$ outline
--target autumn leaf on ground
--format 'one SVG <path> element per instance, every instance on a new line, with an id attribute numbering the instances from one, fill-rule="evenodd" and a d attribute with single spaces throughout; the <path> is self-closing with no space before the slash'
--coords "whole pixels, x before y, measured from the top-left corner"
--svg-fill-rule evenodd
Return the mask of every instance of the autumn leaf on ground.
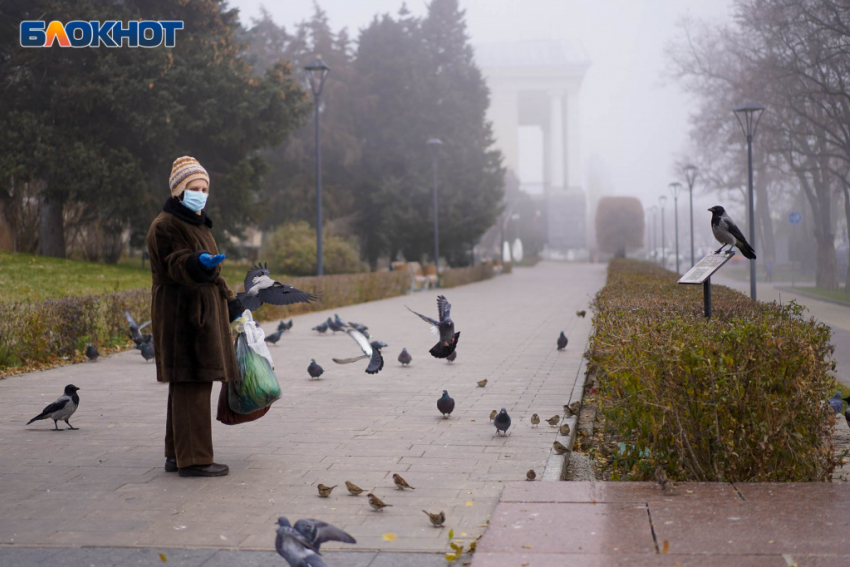
<path id="1" fill-rule="evenodd" d="M 167 562 L 167 558 L 166 557 L 163 553 L 159 553 L 158 555 L 162 562 Z"/>
<path id="2" fill-rule="evenodd" d="M 396 534 L 392 533 L 384 533 L 381 538 L 385 541 L 391 542 L 397 539 L 397 538 Z"/>
<path id="3" fill-rule="evenodd" d="M 668 540 L 664 540 L 662 552 L 662 554 L 667 554 L 667 553 L 669 549 L 669 542 Z"/>

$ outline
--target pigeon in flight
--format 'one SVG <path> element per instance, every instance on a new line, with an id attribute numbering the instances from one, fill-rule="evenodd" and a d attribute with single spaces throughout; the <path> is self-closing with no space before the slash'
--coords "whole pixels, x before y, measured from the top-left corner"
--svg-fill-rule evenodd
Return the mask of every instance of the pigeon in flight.
<path id="1" fill-rule="evenodd" d="M 362 324 L 354 322 L 348 322 L 347 325 L 356 329 L 362 333 L 362 334 L 368 338 L 371 338 L 371 334 L 368 331 L 368 327 Z M 337 321 L 338 323 L 342 321 Z"/>
<path id="2" fill-rule="evenodd" d="M 408 352 L 405 347 L 399 355 L 397 360 L 404 366 L 409 365 L 412 361 L 412 356 Z"/>
<path id="3" fill-rule="evenodd" d="M 835 395 L 828 401 L 830 405 L 836 414 L 842 413 L 843 407 L 843 399 L 840 391 L 837 391 Z"/>
<path id="4" fill-rule="evenodd" d="M 385 343 L 381 341 L 377 340 L 374 340 L 369 343 L 372 347 L 372 348 L 380 350 L 384 348 L 389 346 Z"/>
<path id="5" fill-rule="evenodd" d="M 133 318 L 128 310 L 125 310 L 125 316 L 128 322 L 130 329 L 130 336 L 136 345 L 136 348 L 139 348 L 140 344 L 144 342 L 150 342 L 151 338 L 151 334 L 142 334 L 141 330 L 150 324 L 151 320 L 145 321 L 142 325 L 138 325 Z"/>
<path id="6" fill-rule="evenodd" d="M 507 413 L 505 408 L 501 408 L 501 410 L 494 419 L 494 423 L 497 430 L 497 435 L 500 431 L 505 435 L 507 431 L 511 424 L 511 419 Z"/>
<path id="7" fill-rule="evenodd" d="M 318 379 L 323 373 L 323 368 L 316 363 L 315 359 L 311 359 L 311 363 L 308 367 L 308 372 L 312 379 Z"/>
<path id="8" fill-rule="evenodd" d="M 440 411 L 444 418 L 448 418 L 454 409 L 455 405 L 455 402 L 453 398 L 449 397 L 447 390 L 443 390 L 442 397 L 438 399 L 437 403 L 437 407 L 439 411 Z"/>
<path id="9" fill-rule="evenodd" d="M 291 318 L 288 323 L 282 320 L 279 323 L 279 324 L 276 330 L 285 332 L 286 331 L 291 330 L 291 329 L 293 325 L 293 321 Z"/>
<path id="10" fill-rule="evenodd" d="M 281 516 L 278 520 L 278 526 L 275 544 L 276 550 L 287 562 L 292 567 L 328 567 L 321 557 L 317 548 L 300 532 L 292 527 L 287 518 Z"/>
<path id="11" fill-rule="evenodd" d="M 311 329 L 311 330 L 319 332 L 320 334 L 324 334 L 327 331 L 329 327 L 327 322 L 322 322 L 322 323 Z"/>
<path id="12" fill-rule="evenodd" d="M 560 335 L 557 340 L 557 350 L 564 350 L 568 344 L 568 340 L 563 331 L 562 331 Z"/>
<path id="13" fill-rule="evenodd" d="M 54 422 L 55 431 L 62 431 L 58 427 L 58 421 L 62 420 L 68 425 L 68 429 L 75 430 L 79 429 L 74 427 L 69 423 L 69 419 L 74 413 L 78 407 L 80 400 L 76 392 L 80 389 L 72 384 L 68 384 L 64 390 L 64 394 L 55 401 L 49 405 L 37 416 L 31 419 L 27 424 L 28 425 L 36 421 L 51 418 Z"/>
<path id="14" fill-rule="evenodd" d="M 236 294 L 244 308 L 253 311 L 257 310 L 263 303 L 278 305 L 287 305 L 297 303 L 308 303 L 317 299 L 316 295 L 305 292 L 271 279 L 270 272 L 266 264 L 261 265 L 257 264 L 248 271 L 244 284 L 246 291 Z"/>
<path id="15" fill-rule="evenodd" d="M 751 260 L 755 260 L 756 256 L 754 251 L 740 230 L 731 218 L 726 214 L 725 209 L 721 206 L 713 206 L 707 210 L 712 212 L 711 227 L 713 235 L 722 245 L 715 253 L 720 253 L 726 245 L 737 247 L 745 257 Z"/>
<path id="16" fill-rule="evenodd" d="M 333 361 L 339 364 L 345 364 L 368 358 L 371 360 L 366 369 L 366 373 L 371 374 L 377 374 L 383 367 L 384 362 L 379 349 L 373 348 L 364 335 L 356 329 L 349 328 L 345 330 L 353 340 L 354 339 L 364 354 L 360 356 L 346 359 L 333 358 Z"/>
<path id="17" fill-rule="evenodd" d="M 86 343 L 85 354 L 89 360 L 93 362 L 97 361 L 99 354 L 98 350 L 90 343 Z"/>
<path id="18" fill-rule="evenodd" d="M 440 339 L 438 343 L 430 349 L 430 354 L 436 358 L 447 358 L 456 348 L 460 333 L 454 333 L 454 324 L 450 316 L 451 305 L 443 295 L 437 297 L 439 321 L 430 318 L 416 312 L 407 307 L 413 313 L 419 317 L 424 321 L 432 325 L 432 332 L 439 334 Z"/>
<path id="19" fill-rule="evenodd" d="M 284 330 L 279 330 L 270 334 L 264 338 L 264 341 L 270 343 L 275 344 L 279 341 Z"/>
<path id="20" fill-rule="evenodd" d="M 337 541 L 346 543 L 355 544 L 356 540 L 352 536 L 341 529 L 322 521 L 313 519 L 300 519 L 294 524 L 293 528 L 298 532 L 319 551 L 321 544 L 330 541 Z M 281 520 L 287 520 L 282 516 L 279 520 L 279 525 Z"/>

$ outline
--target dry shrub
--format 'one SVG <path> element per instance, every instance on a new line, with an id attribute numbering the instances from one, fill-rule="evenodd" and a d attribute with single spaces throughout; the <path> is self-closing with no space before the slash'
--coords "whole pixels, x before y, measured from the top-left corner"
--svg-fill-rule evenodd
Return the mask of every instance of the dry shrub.
<path id="1" fill-rule="evenodd" d="M 594 298 L 594 332 L 589 351 L 589 372 L 596 373 L 600 406 L 623 448 L 614 453 L 612 478 L 650 479 L 656 466 L 664 466 L 670 478 L 705 481 L 812 481 L 829 479 L 837 461 L 831 441 L 835 417 L 825 402 L 837 388 L 829 372 L 834 367 L 829 327 L 804 317 L 804 308 L 796 304 L 754 303 L 747 297 L 724 286 L 712 285 L 713 319 L 704 319 L 701 286 L 676 285 L 677 275 L 646 262 L 614 259 L 609 266 L 607 285 Z"/>
<path id="2" fill-rule="evenodd" d="M 476 282 L 492 278 L 494 275 L 494 270 L 492 264 L 483 264 L 475 267 L 457 268 L 447 269 L 442 271 L 440 275 L 440 285 L 444 288 L 449 288 Z"/>

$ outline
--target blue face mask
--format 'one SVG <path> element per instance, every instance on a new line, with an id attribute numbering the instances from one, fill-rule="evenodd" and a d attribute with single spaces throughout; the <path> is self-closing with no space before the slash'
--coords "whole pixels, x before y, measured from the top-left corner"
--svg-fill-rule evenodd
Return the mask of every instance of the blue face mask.
<path id="1" fill-rule="evenodd" d="M 182 204 L 189 209 L 197 213 L 204 209 L 209 195 L 200 191 L 186 190 L 183 194 Z"/>

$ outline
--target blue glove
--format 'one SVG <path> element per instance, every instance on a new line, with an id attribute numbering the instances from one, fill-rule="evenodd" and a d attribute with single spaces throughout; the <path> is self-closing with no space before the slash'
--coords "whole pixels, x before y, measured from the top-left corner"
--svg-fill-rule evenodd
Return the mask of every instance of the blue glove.
<path id="1" fill-rule="evenodd" d="M 224 260 L 225 256 L 224 254 L 218 254 L 212 257 L 209 253 L 204 253 L 199 256 L 199 260 L 202 265 L 207 269 L 211 269 L 218 265 Z"/>

